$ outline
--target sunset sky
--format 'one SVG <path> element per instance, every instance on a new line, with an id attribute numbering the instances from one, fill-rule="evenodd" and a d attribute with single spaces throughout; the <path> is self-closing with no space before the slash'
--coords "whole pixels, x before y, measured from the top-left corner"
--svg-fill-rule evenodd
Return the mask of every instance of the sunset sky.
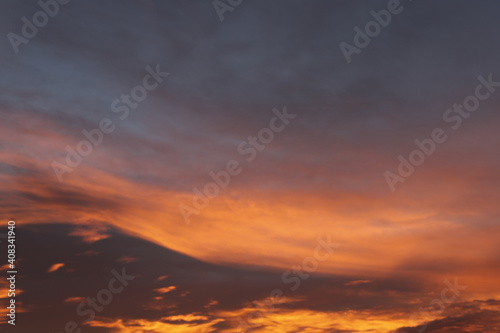
<path id="1" fill-rule="evenodd" d="M 173 1 L 63 1 L 36 34 L 13 47 L 12 33 L 23 37 L 23 16 L 33 23 L 33 15 L 42 9 L 36 1 L 5 1 L 0 14 L 2 32 L 0 60 L 0 185 L 2 219 L 0 229 L 4 234 L 9 220 L 16 221 L 16 244 L 19 264 L 16 327 L 7 323 L 6 242 L 1 241 L 0 332 L 62 332 L 69 321 L 79 324 L 73 333 L 109 333 L 220 332 L 397 333 L 500 332 L 500 172 L 500 113 L 500 41 L 499 3 L 495 1 L 461 1 L 400 0 L 399 12 L 347 61 L 340 45 L 344 42 L 356 47 L 356 26 L 365 32 L 365 25 L 394 1 L 258 0 L 221 0 L 218 9 L 211 0 Z M 75 310 L 90 297 L 95 297 L 122 268 L 134 278 L 90 321 Z M 401 161 L 413 160 L 424 157 L 408 176 L 401 176 Z M 433 146 L 432 153 L 412 153 L 420 147 L 415 141 Z M 444 140 L 430 144 L 436 129 Z M 388 173 L 403 180 L 390 184 Z M 222 175 L 223 186 L 214 181 L 214 174 Z"/>

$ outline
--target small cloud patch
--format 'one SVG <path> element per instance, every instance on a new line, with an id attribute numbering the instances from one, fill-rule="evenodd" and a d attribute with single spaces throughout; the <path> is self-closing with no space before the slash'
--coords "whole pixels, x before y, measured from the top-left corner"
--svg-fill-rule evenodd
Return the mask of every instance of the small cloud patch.
<path id="1" fill-rule="evenodd" d="M 54 272 L 58 270 L 64 266 L 66 265 L 63 263 L 57 263 L 53 265 L 48 269 L 48 271 L 46 272 L 50 273 Z"/>

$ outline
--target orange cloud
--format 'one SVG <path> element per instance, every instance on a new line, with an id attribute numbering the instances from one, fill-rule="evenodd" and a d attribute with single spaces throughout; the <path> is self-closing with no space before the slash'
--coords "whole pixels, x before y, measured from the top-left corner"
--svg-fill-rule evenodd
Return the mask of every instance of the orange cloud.
<path id="1" fill-rule="evenodd" d="M 176 286 L 168 286 L 170 287 L 166 287 L 155 289 L 155 291 L 156 291 L 163 294 L 167 293 L 171 291 L 176 290 Z"/>
<path id="2" fill-rule="evenodd" d="M 63 263 L 57 263 L 53 265 L 46 271 L 49 273 L 55 272 L 56 271 L 65 266 L 65 264 Z"/>

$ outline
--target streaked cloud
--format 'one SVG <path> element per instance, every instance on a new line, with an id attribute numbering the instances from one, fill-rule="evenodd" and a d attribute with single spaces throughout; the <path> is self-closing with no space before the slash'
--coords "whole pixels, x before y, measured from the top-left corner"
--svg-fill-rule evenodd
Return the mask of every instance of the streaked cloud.
<path id="1" fill-rule="evenodd" d="M 65 264 L 63 263 L 55 263 L 57 264 L 53 264 L 47 271 L 49 273 L 51 273 L 57 271 L 61 268 L 65 266 Z"/>

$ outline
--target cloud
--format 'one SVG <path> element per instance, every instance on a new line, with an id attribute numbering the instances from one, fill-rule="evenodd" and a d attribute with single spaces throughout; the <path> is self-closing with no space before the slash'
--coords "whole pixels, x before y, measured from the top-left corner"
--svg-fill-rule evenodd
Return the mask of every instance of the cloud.
<path id="1" fill-rule="evenodd" d="M 372 281 L 368 280 L 354 280 L 356 281 L 351 281 L 344 284 L 346 286 L 353 286 L 366 283 L 370 283 Z"/>
<path id="2" fill-rule="evenodd" d="M 57 303 L 74 296 L 69 287 L 58 289 L 61 282 L 75 279 L 77 295 L 94 295 L 101 282 L 93 264 L 103 268 L 120 263 L 136 267 L 150 287 L 143 295 L 136 292 L 128 304 L 113 304 L 88 332 L 114 327 L 127 333 L 137 325 L 144 330 L 173 330 L 175 324 L 162 322 L 162 316 L 202 316 L 196 327 L 184 322 L 185 330 L 229 329 L 237 325 L 235 315 L 247 312 L 253 300 L 264 300 L 275 287 L 283 287 L 280 274 L 312 255 L 318 237 L 330 236 L 343 247 L 318 267 L 317 273 L 291 301 L 279 305 L 273 319 L 298 332 L 322 322 L 321 330 L 341 331 L 396 329 L 404 326 L 414 303 L 425 301 L 445 277 L 461 275 L 474 292 L 471 300 L 497 298 L 499 213 L 498 91 L 468 118 L 459 132 L 448 131 L 450 138 L 392 195 L 382 175 L 386 170 L 398 168 L 398 156 L 415 150 L 414 140 L 426 138 L 434 127 L 445 127 L 442 114 L 474 90 L 478 76 L 491 73 L 499 81 L 498 2 L 469 3 L 460 1 L 402 1 L 405 10 L 348 65 L 337 44 L 352 40 L 355 28 L 372 19 L 370 11 L 386 8 L 387 1 L 336 2 L 283 0 L 274 2 L 258 0 L 242 4 L 221 24 L 210 1 L 170 2 L 101 1 L 98 6 L 89 2 L 71 2 L 15 55 L 7 38 L 1 39 L 2 51 L 0 158 L 0 205 L 7 218 L 17 220 L 39 247 L 36 234 L 49 234 L 65 252 L 43 247 L 46 259 L 31 262 L 27 271 L 48 285 L 46 290 L 29 286 L 42 299 L 52 299 L 49 291 L 57 290 Z M 212 181 L 208 172 L 221 170 L 232 158 L 241 161 L 244 172 L 233 180 L 188 227 L 184 222 L 177 206 L 193 203 L 193 189 Z M 250 164 L 237 152 L 237 145 L 269 124 L 272 108 L 284 105 L 299 117 Z M 172 75 L 123 121 L 110 108 L 114 100 L 141 83 L 145 66 L 158 64 Z M 66 164 L 67 150 L 86 138 L 82 131 L 97 128 L 101 118 L 110 118 L 117 128 L 59 183 L 51 165 L 54 161 Z M 6 31 L 20 32 L 23 16 L 29 16 L 40 8 L 36 3 L 13 2 L 0 16 Z M 35 319 L 48 318 L 46 324 L 55 330 L 64 325 L 48 315 L 55 309 L 37 304 Z M 68 269 L 42 275 L 54 262 L 66 263 Z M 167 285 L 177 286 L 160 300 L 155 290 Z M 129 240 L 144 251 L 155 255 L 149 260 L 125 243 Z M 57 308 L 64 317 L 74 317 L 74 308 Z M 481 310 L 480 314 L 493 324 L 496 313 Z M 256 323 L 263 330 L 275 328 L 273 322 Z M 350 311 L 355 311 L 351 324 L 342 318 Z M 83 275 L 94 271 L 90 282 Z M 148 310 L 138 308 L 138 298 Z M 39 331 L 35 324 L 26 330 Z"/>
<path id="3" fill-rule="evenodd" d="M 205 263 L 146 241 L 124 234 L 112 227 L 107 229 L 109 237 L 97 242 L 83 242 L 74 234 L 81 226 L 65 224 L 33 225 L 23 231 L 23 240 L 38 251 L 21 251 L 25 276 L 23 280 L 23 301 L 30 306 L 23 315 L 27 320 L 18 323 L 22 329 L 58 330 L 67 321 L 81 322 L 86 318 L 75 315 L 76 303 L 88 295 L 94 295 L 105 286 L 112 268 L 119 269 L 116 261 L 124 255 L 139 259 L 126 264 L 126 273 L 138 275 L 95 320 L 86 326 L 90 332 L 130 332 L 135 328 L 159 330 L 163 328 L 181 332 L 192 330 L 231 332 L 243 322 L 262 331 L 277 329 L 284 325 L 294 332 L 314 327 L 318 332 L 363 332 L 370 330 L 386 333 L 411 326 L 411 312 L 418 310 L 419 304 L 428 304 L 434 296 L 428 294 L 433 288 L 410 276 L 373 279 L 369 282 L 345 287 L 350 282 L 362 280 L 355 276 L 336 276 L 312 275 L 295 291 L 290 290 L 291 285 L 282 281 L 281 273 L 241 269 Z M 493 323 L 498 310 L 499 300 L 467 300 L 461 297 L 461 301 L 451 306 L 444 314 L 450 318 L 459 318 L 472 327 L 483 316 Z M 51 266 L 52 253 L 59 253 L 60 259 L 71 264 L 74 270 L 62 270 L 57 274 L 45 274 L 45 267 Z M 269 308 L 269 294 L 277 287 L 287 294 Z M 441 322 L 441 327 L 454 327 L 440 317 L 428 327 Z M 84 251 L 101 252 L 100 256 L 81 256 Z M 50 294 L 52 301 L 50 306 L 43 306 Z M 157 298 L 159 290 L 163 297 Z M 42 282 L 44 289 L 38 287 Z M 52 313 L 58 313 L 57 319 Z"/>
<path id="4" fill-rule="evenodd" d="M 57 264 L 53 264 L 47 271 L 49 273 L 55 272 L 56 271 L 65 266 L 65 264 L 63 263 L 55 263 Z"/>

